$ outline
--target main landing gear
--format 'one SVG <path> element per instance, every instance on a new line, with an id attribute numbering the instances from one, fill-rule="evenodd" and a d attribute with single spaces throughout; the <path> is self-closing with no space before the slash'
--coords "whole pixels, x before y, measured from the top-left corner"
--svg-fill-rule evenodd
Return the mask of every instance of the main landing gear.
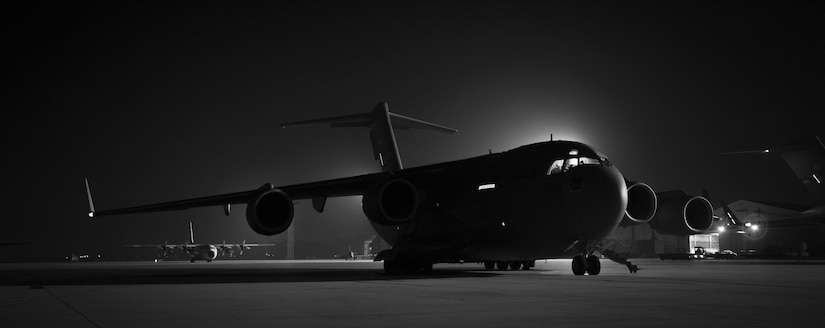
<path id="1" fill-rule="evenodd" d="M 575 275 L 583 275 L 586 273 L 590 275 L 598 275 L 601 269 L 600 260 L 598 256 L 592 255 L 587 256 L 586 258 L 582 255 L 576 255 L 572 261 L 572 270 Z"/>

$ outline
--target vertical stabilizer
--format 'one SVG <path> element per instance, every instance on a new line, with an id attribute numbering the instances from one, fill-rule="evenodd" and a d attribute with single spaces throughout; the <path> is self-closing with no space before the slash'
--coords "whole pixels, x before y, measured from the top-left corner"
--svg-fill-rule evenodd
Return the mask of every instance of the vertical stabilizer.
<path id="1" fill-rule="evenodd" d="M 397 146 L 396 139 L 392 127 L 387 102 L 379 102 L 371 113 L 370 136 L 371 141 L 375 158 L 381 165 L 382 171 L 393 171 L 403 169 L 403 166 Z"/>
<path id="2" fill-rule="evenodd" d="M 368 127 L 370 131 L 370 136 L 375 160 L 379 161 L 383 172 L 399 170 L 403 168 L 393 129 L 400 129 L 405 130 L 418 129 L 449 133 L 455 133 L 457 130 L 439 125 L 404 116 L 389 112 L 387 102 L 379 102 L 370 113 L 341 116 L 303 121 L 284 123 L 280 126 L 284 128 L 317 125 L 328 125 L 332 127 Z"/>

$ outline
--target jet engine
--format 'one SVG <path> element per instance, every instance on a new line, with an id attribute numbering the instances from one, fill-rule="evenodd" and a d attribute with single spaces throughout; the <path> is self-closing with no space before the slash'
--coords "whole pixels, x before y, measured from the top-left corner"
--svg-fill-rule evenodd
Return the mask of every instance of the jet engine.
<path id="1" fill-rule="evenodd" d="M 620 223 L 621 226 L 629 226 L 648 222 L 653 218 L 657 211 L 658 201 L 656 194 L 652 187 L 644 183 L 626 181 L 627 187 L 628 201 L 626 211 L 624 217 Z"/>
<path id="2" fill-rule="evenodd" d="M 267 185 L 261 188 L 261 192 L 252 201 L 248 203 L 246 215 L 248 224 L 256 233 L 269 236 L 281 233 L 287 229 L 291 224 L 294 212 L 294 206 L 292 201 L 284 192 L 269 185 L 269 189 L 265 188 Z"/>
<path id="3" fill-rule="evenodd" d="M 650 222 L 651 227 L 659 233 L 675 235 L 687 235 L 701 233 L 709 229 L 713 221 L 713 210 L 710 202 L 705 197 L 689 195 L 682 191 L 669 191 L 657 194 L 658 200 L 658 208 L 654 217 Z"/>
<path id="4" fill-rule="evenodd" d="M 393 179 L 385 183 L 375 192 L 369 192 L 364 194 L 362 202 L 363 210 L 365 214 L 371 221 L 384 225 L 394 225 L 403 223 L 409 221 L 417 212 L 419 205 L 419 192 L 409 181 L 402 179 Z"/>

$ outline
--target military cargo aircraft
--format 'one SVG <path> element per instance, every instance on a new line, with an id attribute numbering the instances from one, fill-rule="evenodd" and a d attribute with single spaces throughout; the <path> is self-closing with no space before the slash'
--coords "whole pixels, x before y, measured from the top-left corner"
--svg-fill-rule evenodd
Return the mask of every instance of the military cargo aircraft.
<path id="1" fill-rule="evenodd" d="M 194 240 L 194 235 L 192 222 L 189 222 L 189 230 L 190 238 L 185 244 L 169 244 L 164 241 L 164 244 L 150 245 L 141 244 L 137 245 L 126 245 L 130 247 L 141 248 L 156 248 L 161 250 L 164 258 L 168 257 L 168 254 L 177 250 L 182 250 L 189 258 L 190 262 L 194 262 L 197 260 L 202 260 L 209 262 L 214 260 L 220 255 L 224 255 L 227 253 L 233 253 L 237 249 L 242 256 L 244 249 L 249 249 L 252 247 L 275 246 L 275 244 L 246 243 L 245 239 L 241 244 L 227 244 L 225 241 L 220 244 L 196 244 Z"/>
<path id="2" fill-rule="evenodd" d="M 89 191 L 90 217 L 120 214 L 180 210 L 194 207 L 221 206 L 228 216 L 233 205 L 246 204 L 246 220 L 253 231 L 268 236 L 284 232 L 292 224 L 295 200 L 309 199 L 316 211 L 323 212 L 328 197 L 361 195 L 364 214 L 379 235 L 393 247 L 377 254 L 375 261 L 382 261 L 386 273 L 430 271 L 434 263 L 482 261 L 487 269 L 529 269 L 537 259 L 572 257 L 572 270 L 575 275 L 598 275 L 601 269 L 600 256 L 606 237 L 618 227 L 646 223 L 661 233 L 684 235 L 705 232 L 713 221 L 712 207 L 706 198 L 679 191 L 656 192 L 647 184 L 626 179 L 609 159 L 581 142 L 555 140 L 531 144 L 507 151 L 461 160 L 404 169 L 397 147 L 393 129 L 417 129 L 448 133 L 458 132 L 450 128 L 390 112 L 387 103 L 381 101 L 371 112 L 367 113 L 281 124 L 283 128 L 316 125 L 368 128 L 375 159 L 380 163 L 381 172 L 329 180 L 280 186 L 267 183 L 256 189 L 226 194 L 102 211 L 95 211 Z M 627 260 L 613 258 L 628 265 L 632 273 L 636 269 Z"/>

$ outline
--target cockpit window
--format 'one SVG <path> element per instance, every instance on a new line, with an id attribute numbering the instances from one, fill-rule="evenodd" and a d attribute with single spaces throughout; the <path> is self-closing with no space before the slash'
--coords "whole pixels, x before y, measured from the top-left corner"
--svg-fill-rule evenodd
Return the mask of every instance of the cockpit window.
<path id="1" fill-rule="evenodd" d="M 562 166 L 564 161 L 565 160 L 559 159 L 553 162 L 550 167 L 547 174 L 550 175 L 554 174 L 559 173 L 562 171 Z"/>
<path id="2" fill-rule="evenodd" d="M 604 165 L 606 160 L 602 159 L 593 158 L 587 157 L 578 157 L 578 151 L 571 151 L 568 158 L 562 159 L 558 159 L 552 162 L 548 170 L 547 175 L 551 175 L 559 173 L 565 172 L 570 169 L 580 165 Z"/>

